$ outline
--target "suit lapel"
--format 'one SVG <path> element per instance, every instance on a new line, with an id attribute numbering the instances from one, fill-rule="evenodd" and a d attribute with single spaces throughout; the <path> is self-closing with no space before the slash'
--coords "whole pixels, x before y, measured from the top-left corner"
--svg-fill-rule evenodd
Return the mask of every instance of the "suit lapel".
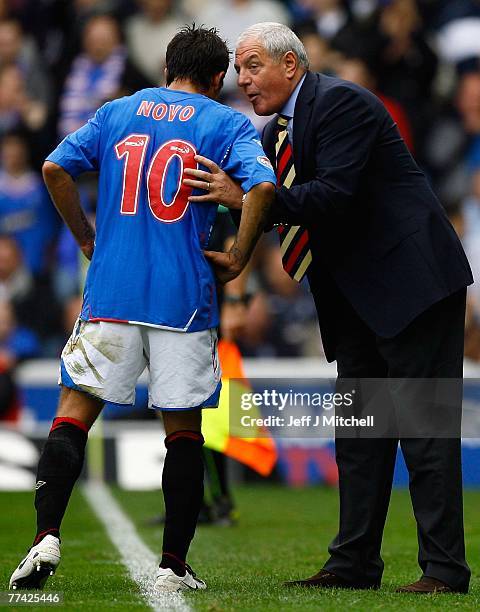
<path id="1" fill-rule="evenodd" d="M 312 103 L 315 97 L 315 91 L 318 80 L 316 74 L 311 72 L 307 72 L 305 79 L 300 89 L 295 105 L 293 129 L 293 150 L 295 169 L 297 177 L 301 175 L 303 155 L 303 147 L 305 140 L 305 135 L 312 111 Z"/>

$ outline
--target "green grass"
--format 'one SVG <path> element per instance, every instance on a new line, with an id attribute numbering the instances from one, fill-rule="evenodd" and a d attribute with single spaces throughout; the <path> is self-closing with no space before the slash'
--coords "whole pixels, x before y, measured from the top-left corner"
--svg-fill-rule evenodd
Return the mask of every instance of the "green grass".
<path id="1" fill-rule="evenodd" d="M 470 595 L 442 595 L 422 597 L 394 593 L 394 587 L 419 577 L 415 528 L 407 491 L 394 491 L 383 547 L 386 570 L 382 589 L 377 592 L 350 591 L 288 590 L 281 586 L 283 580 L 310 575 L 319 569 L 326 557 L 326 547 L 337 529 L 337 492 L 319 487 L 295 490 L 270 485 L 237 488 L 235 495 L 240 514 L 239 524 L 235 528 L 215 527 L 199 527 L 189 559 L 193 566 L 208 583 L 208 591 L 185 594 L 193 610 L 214 612 L 227 611 L 281 611 L 316 610 L 340 612 L 344 609 L 360 612 L 375 610 L 419 611 L 456 609 L 461 610 L 480 610 L 480 525 L 479 520 L 480 492 L 467 491 L 465 497 L 465 518 L 469 560 L 474 576 Z M 135 585 L 131 581 L 116 552 L 81 494 L 77 492 L 72 499 L 62 533 L 62 563 L 47 587 L 48 591 L 58 590 L 64 593 L 65 606 L 55 608 L 76 611 L 116 609 L 124 611 L 147 609 Z M 31 493 L 1 493 L 0 498 L 0 579 L 5 590 L 11 572 L 18 563 L 32 537 L 34 514 Z M 115 495 L 136 525 L 140 534 L 153 551 L 159 553 L 161 549 L 162 529 L 145 526 L 145 521 L 163 510 L 161 492 L 129 492 L 114 490 Z"/>
<path id="2" fill-rule="evenodd" d="M 49 579 L 45 590 L 49 592 L 58 591 L 63 593 L 65 604 L 50 607 L 54 610 L 83 611 L 100 611 L 114 608 L 126 610 L 145 610 L 150 609 L 143 602 L 136 585 L 128 576 L 126 568 L 121 564 L 118 554 L 81 494 L 77 490 L 72 497 L 62 531 L 62 561 L 55 575 Z M 34 533 L 35 517 L 32 493 L 0 493 L 0 590 L 7 590 L 10 575 L 22 558 L 31 543 Z M 28 607 L 9 607 L 4 609 L 26 611 Z"/>
<path id="3" fill-rule="evenodd" d="M 396 586 L 412 581 L 421 575 L 416 562 L 417 549 L 415 527 L 407 491 L 394 491 L 383 547 L 383 556 L 386 567 L 382 589 L 377 592 L 335 590 L 323 592 L 315 589 L 284 589 L 282 581 L 315 573 L 325 561 L 327 545 L 335 533 L 338 519 L 337 492 L 319 487 L 295 490 L 272 486 L 238 488 L 235 495 L 240 512 L 240 521 L 237 527 L 199 527 L 189 558 L 192 565 L 208 583 L 208 591 L 188 594 L 189 602 L 195 610 L 215 612 L 231 610 L 291 610 L 317 610 L 337 612 L 343 609 L 359 611 L 380 610 L 445 610 L 449 608 L 468 610 L 480 610 L 480 581 L 474 577 L 470 595 L 454 595 L 418 596 L 393 593 Z M 161 528 L 145 527 L 144 521 L 162 510 L 161 493 L 134 493 L 115 491 L 117 497 L 136 523 L 140 533 L 151 548 L 157 551 L 161 549 Z M 479 522 L 480 492 L 466 492 L 465 510 L 470 566 L 475 577 L 480 573 L 480 526 Z"/>

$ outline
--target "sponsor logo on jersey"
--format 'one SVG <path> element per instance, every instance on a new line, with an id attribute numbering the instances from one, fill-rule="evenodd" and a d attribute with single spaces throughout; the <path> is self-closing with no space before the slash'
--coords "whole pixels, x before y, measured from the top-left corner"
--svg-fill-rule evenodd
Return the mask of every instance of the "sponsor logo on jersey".
<path id="1" fill-rule="evenodd" d="M 35 486 L 35 490 L 37 490 L 42 487 L 42 486 L 46 484 L 46 481 L 38 480 L 40 481 L 37 481 Z"/>

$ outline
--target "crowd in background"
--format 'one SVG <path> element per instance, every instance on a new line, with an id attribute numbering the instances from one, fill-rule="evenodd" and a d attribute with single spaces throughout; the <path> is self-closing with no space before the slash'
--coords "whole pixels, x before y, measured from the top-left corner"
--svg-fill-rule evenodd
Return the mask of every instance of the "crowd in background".
<path id="1" fill-rule="evenodd" d="M 0 0 L 0 374 L 10 372 L 20 361 L 34 357 L 57 357 L 71 330 L 81 302 L 81 287 L 86 265 L 68 231 L 61 222 L 45 190 L 39 173 L 43 159 L 65 135 L 83 125 L 105 101 L 145 87 L 163 85 L 165 48 L 181 25 L 191 22 L 217 27 L 233 50 L 238 34 L 251 24 L 262 21 L 284 22 L 295 30 L 306 46 L 312 69 L 351 80 L 371 89 L 381 98 L 396 121 L 413 155 L 426 173 L 463 240 L 475 274 L 480 275 L 480 0 Z M 282 270 L 276 236 L 266 235 L 256 251 L 251 279 L 248 324 L 241 336 L 242 351 L 249 356 L 308 356 L 322 353 L 314 309 L 307 285 L 296 285 Z M 466 354 L 480 361 L 480 290 L 474 286 L 470 291 Z M 266 119 L 254 116 L 249 103 L 237 89 L 232 67 L 226 79 L 222 101 L 248 114 L 260 131 Z M 96 194 L 95 176 L 79 181 L 84 208 L 94 217 Z"/>

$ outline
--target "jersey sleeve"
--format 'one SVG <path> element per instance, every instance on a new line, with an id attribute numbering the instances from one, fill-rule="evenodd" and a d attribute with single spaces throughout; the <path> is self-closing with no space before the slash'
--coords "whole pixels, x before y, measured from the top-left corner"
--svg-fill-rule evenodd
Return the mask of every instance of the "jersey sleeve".
<path id="1" fill-rule="evenodd" d="M 57 147 L 46 159 L 59 165 L 74 178 L 82 173 L 90 171 L 98 170 L 101 129 L 104 118 L 106 105 L 103 105 L 86 124 L 63 139 Z"/>
<path id="2" fill-rule="evenodd" d="M 253 187 L 262 182 L 277 183 L 272 166 L 263 149 L 257 132 L 248 118 L 238 113 L 233 116 L 233 136 L 223 159 L 220 164 L 221 168 L 234 179 L 240 183 L 244 192 L 248 192 Z"/>

